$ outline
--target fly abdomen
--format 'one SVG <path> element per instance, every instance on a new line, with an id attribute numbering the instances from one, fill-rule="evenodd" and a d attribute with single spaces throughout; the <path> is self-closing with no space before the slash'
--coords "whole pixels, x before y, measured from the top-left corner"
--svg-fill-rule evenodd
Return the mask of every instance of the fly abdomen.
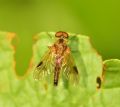
<path id="1" fill-rule="evenodd" d="M 60 67 L 56 66 L 55 68 L 54 77 L 54 86 L 57 86 L 58 85 L 58 81 L 59 77 Z"/>

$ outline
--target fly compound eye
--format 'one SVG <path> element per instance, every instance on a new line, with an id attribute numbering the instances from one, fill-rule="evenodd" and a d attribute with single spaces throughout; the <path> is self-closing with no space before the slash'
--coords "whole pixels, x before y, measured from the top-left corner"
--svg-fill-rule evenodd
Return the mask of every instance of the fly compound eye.
<path id="1" fill-rule="evenodd" d="M 68 38 L 68 33 L 64 32 L 63 33 L 64 38 Z"/>
<path id="2" fill-rule="evenodd" d="M 55 36 L 60 38 L 63 34 L 63 32 L 61 31 L 57 32 L 56 32 Z"/>
<path id="3" fill-rule="evenodd" d="M 66 32 L 58 31 L 60 32 L 56 32 L 55 36 L 59 38 L 63 37 L 64 38 L 68 38 L 68 34 Z"/>

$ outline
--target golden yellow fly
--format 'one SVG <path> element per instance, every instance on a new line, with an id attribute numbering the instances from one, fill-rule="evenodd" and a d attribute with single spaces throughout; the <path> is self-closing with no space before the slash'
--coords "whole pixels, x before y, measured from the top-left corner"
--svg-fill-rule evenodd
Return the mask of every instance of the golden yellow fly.
<path id="1" fill-rule="evenodd" d="M 61 72 L 65 74 L 65 75 L 68 79 L 72 79 L 74 81 L 78 82 L 78 70 L 75 64 L 74 63 L 73 57 L 72 57 L 70 49 L 67 44 L 67 40 L 69 36 L 68 33 L 61 31 L 60 31 L 55 34 L 56 39 L 57 38 L 58 38 L 56 42 L 51 46 L 47 47 L 49 48 L 48 52 L 44 55 L 42 59 L 38 64 L 35 69 L 33 75 L 34 79 L 39 80 L 44 74 L 48 74 L 52 72 L 54 73 L 54 86 L 57 86 L 58 84 L 59 76 Z"/>

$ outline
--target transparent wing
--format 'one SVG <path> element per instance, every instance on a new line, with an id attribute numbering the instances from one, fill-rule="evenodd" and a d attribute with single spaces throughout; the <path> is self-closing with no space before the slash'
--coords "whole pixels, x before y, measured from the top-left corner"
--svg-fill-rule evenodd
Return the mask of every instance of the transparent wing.
<path id="1" fill-rule="evenodd" d="M 74 62 L 74 60 L 71 54 L 70 53 L 66 55 L 65 54 L 64 58 L 62 70 L 63 71 L 63 75 L 64 75 L 66 79 L 70 80 L 70 82 L 72 82 L 74 84 L 78 84 L 79 80 L 79 73 L 77 68 Z"/>
<path id="2" fill-rule="evenodd" d="M 47 76 L 47 75 L 52 73 L 54 70 L 54 57 L 53 53 L 49 50 L 43 57 L 41 61 L 39 62 L 34 71 L 33 76 L 35 80 L 38 80 L 45 76 Z"/>

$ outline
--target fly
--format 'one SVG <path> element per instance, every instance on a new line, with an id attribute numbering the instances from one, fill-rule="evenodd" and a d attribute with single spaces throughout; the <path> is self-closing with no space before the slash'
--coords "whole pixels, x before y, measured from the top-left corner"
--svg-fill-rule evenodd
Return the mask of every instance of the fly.
<path id="1" fill-rule="evenodd" d="M 72 56 L 71 53 L 70 49 L 67 44 L 67 40 L 69 36 L 68 33 L 61 31 L 60 31 L 56 33 L 55 36 L 57 39 L 57 41 L 51 46 L 49 46 L 49 49 L 43 57 L 41 61 L 39 62 L 34 71 L 33 75 L 34 79 L 39 80 L 43 76 L 47 74 L 50 74 L 52 71 L 54 75 L 54 86 L 58 86 L 59 76 L 61 72 L 65 75 L 66 78 L 71 80 L 75 82 L 78 82 L 78 70 L 75 64 Z"/>

